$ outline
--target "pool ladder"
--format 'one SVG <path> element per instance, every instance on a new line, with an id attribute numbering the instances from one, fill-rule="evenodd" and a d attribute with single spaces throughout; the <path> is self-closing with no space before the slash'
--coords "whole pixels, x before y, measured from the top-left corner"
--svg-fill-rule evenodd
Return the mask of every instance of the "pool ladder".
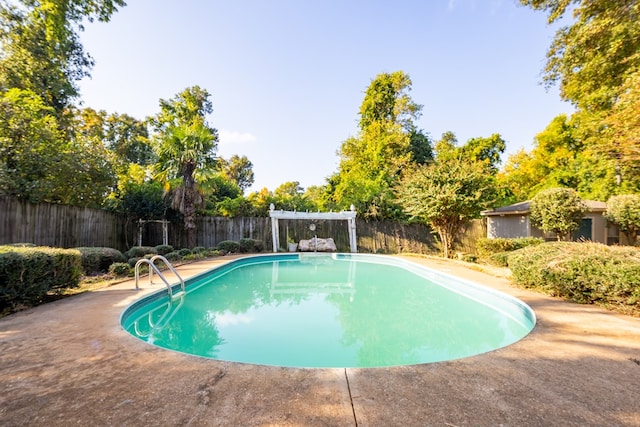
<path id="1" fill-rule="evenodd" d="M 135 266 L 135 283 L 136 289 L 140 289 L 138 284 L 139 282 L 139 266 L 145 263 L 149 265 L 149 283 L 153 284 L 153 274 L 154 270 L 156 273 L 165 284 L 167 287 L 169 296 L 173 300 L 181 297 L 185 295 L 185 285 L 184 281 L 169 261 L 164 257 L 160 255 L 155 255 L 149 259 L 143 258 L 138 261 Z M 153 262 L 158 259 L 161 260 L 174 274 L 179 279 L 182 289 L 174 294 L 172 287 L 163 274 Z"/>

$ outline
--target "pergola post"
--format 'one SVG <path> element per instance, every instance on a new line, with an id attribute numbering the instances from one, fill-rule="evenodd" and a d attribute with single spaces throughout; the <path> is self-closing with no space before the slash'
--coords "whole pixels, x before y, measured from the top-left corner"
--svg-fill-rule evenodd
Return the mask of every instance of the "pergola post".
<path id="1" fill-rule="evenodd" d="M 272 228 L 273 253 L 277 253 L 278 252 L 279 244 L 279 229 L 278 218 L 271 215 L 271 212 L 274 212 L 275 207 L 273 203 L 271 204 L 270 205 L 270 213 Z"/>

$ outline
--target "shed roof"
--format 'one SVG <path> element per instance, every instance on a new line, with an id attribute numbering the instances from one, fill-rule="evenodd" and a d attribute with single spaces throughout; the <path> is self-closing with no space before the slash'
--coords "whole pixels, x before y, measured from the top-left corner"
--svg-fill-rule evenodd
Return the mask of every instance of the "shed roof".
<path id="1" fill-rule="evenodd" d="M 506 206 L 483 211 L 480 214 L 484 216 L 525 215 L 530 212 L 531 199 L 526 201 L 520 202 Z M 583 200 L 583 201 L 587 207 L 587 212 L 605 212 L 607 208 L 606 202 L 587 200 Z"/>

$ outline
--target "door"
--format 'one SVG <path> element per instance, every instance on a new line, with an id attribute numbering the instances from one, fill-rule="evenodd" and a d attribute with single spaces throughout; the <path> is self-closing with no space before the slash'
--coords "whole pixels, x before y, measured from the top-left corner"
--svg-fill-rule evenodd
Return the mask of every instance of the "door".
<path id="1" fill-rule="evenodd" d="M 581 240 L 585 240 L 592 241 L 592 224 L 593 220 L 590 218 L 583 218 L 580 222 L 579 228 L 573 233 L 573 240 L 576 241 Z"/>

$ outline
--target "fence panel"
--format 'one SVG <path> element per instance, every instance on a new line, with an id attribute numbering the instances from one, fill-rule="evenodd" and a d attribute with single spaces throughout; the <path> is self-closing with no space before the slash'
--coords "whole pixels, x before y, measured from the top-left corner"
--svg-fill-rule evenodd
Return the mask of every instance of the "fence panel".
<path id="1" fill-rule="evenodd" d="M 13 243 L 30 243 L 58 247 L 103 246 L 124 250 L 138 244 L 138 223 L 128 220 L 125 216 L 101 210 L 44 203 L 36 205 L 8 197 L 0 197 L 0 244 Z M 439 247 L 429 227 L 419 224 L 403 224 L 395 222 L 371 222 L 356 219 L 357 243 L 358 251 L 366 253 L 410 253 L 439 254 Z M 196 241 L 198 246 L 213 247 L 223 240 L 239 240 L 244 237 L 264 241 L 266 251 L 272 251 L 271 218 L 255 218 L 197 217 Z M 295 220 L 279 220 L 281 250 L 286 250 L 287 242 L 296 242 L 316 236 L 320 238 L 333 238 L 339 252 L 349 252 L 349 241 L 348 224 L 346 220 L 329 221 Z M 475 253 L 475 240 L 486 235 L 486 225 L 479 219 L 467 226 L 457 241 L 456 249 L 464 252 Z M 155 222 L 143 223 L 142 245 L 155 246 L 163 243 L 162 224 Z M 168 243 L 176 248 L 186 247 L 186 234 L 181 223 L 169 223 Z M 309 227 L 312 222 L 316 225 L 314 232 Z"/>
<path id="2" fill-rule="evenodd" d="M 33 204 L 10 197 L 0 197 L 0 244 L 17 243 L 32 243 L 40 245 L 66 248 L 84 246 L 105 246 L 120 249 L 126 248 L 124 217 L 110 212 L 95 209 L 83 208 L 47 203 Z"/>

